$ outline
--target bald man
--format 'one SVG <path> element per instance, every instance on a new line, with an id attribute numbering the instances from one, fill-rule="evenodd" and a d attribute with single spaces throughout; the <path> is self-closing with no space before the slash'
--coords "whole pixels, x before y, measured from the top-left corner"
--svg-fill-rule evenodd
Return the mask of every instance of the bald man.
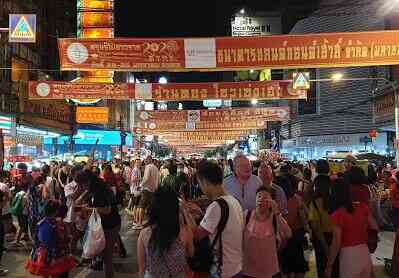
<path id="1" fill-rule="evenodd" d="M 233 159 L 234 175 L 227 177 L 224 181 L 224 185 L 227 192 L 238 200 L 244 210 L 254 210 L 256 206 L 256 192 L 259 187 L 262 186 L 262 182 L 257 176 L 252 174 L 252 167 L 251 163 L 247 157 L 243 154 L 239 154 Z"/>

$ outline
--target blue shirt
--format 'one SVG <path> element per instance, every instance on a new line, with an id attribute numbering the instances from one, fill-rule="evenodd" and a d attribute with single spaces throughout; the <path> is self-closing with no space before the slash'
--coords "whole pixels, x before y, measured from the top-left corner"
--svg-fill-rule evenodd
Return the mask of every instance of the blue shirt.
<path id="1" fill-rule="evenodd" d="M 238 200 L 241 205 L 243 210 L 254 210 L 256 206 L 256 192 L 259 187 L 262 186 L 262 181 L 256 176 L 252 174 L 248 181 L 244 185 L 239 182 L 235 175 L 231 175 L 224 180 L 224 187 L 227 192 Z"/>

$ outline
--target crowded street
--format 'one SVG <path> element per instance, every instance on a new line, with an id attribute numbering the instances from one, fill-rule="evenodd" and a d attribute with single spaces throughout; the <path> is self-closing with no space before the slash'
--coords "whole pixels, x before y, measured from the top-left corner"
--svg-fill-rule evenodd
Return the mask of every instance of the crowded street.
<path id="1" fill-rule="evenodd" d="M 399 278 L 399 0 L 208 0 L 196 1 L 66 0 L 0 0 L 0 277 L 89 278 Z"/>

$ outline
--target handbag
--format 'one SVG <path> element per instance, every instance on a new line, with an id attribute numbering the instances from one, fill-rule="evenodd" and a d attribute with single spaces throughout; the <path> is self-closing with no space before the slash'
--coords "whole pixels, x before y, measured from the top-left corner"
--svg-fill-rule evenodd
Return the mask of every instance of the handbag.
<path id="1" fill-rule="evenodd" d="M 212 242 L 212 244 L 208 236 L 204 238 L 199 241 L 194 242 L 195 251 L 193 257 L 188 259 L 188 263 L 192 271 L 197 272 L 206 273 L 210 273 L 211 268 L 214 263 L 214 250 L 216 243 L 220 241 L 218 252 L 219 271 L 221 271 L 221 267 L 223 264 L 223 247 L 221 239 L 222 233 L 226 226 L 229 216 L 229 210 L 227 202 L 223 199 L 217 199 L 216 201 L 221 208 L 221 217 L 218 224 L 216 236 Z"/>
<path id="2" fill-rule="evenodd" d="M 88 228 L 86 232 L 83 247 L 83 253 L 82 257 L 87 258 L 92 258 L 102 253 L 105 247 L 106 243 L 105 235 L 102 227 L 101 218 L 96 209 L 95 208 L 89 219 L 88 224 Z"/>

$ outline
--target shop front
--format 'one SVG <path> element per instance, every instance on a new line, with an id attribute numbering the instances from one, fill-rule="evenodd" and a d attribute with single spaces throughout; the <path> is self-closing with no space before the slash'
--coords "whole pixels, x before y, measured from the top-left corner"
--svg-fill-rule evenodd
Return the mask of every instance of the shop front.
<path id="1" fill-rule="evenodd" d="M 55 132 L 51 132 L 44 130 L 23 125 L 16 125 L 16 118 L 14 115 L 0 114 L 0 128 L 4 136 L 3 145 L 4 143 L 4 150 L 5 168 L 10 167 L 8 165 L 22 162 L 29 163 L 33 160 L 40 157 L 46 156 L 46 154 L 43 150 L 43 144 L 44 138 L 51 138 L 60 136 L 60 134 Z"/>
<path id="2" fill-rule="evenodd" d="M 281 152 L 289 157 L 289 159 L 298 160 L 307 160 L 325 158 L 329 156 L 334 156 L 334 153 L 351 152 L 349 153 L 356 154 L 366 152 L 370 152 L 384 155 L 388 155 L 391 150 L 390 150 L 388 142 L 388 132 L 378 132 L 375 138 L 370 138 L 368 133 L 344 134 L 331 135 L 313 136 L 300 137 L 293 139 L 283 140 Z"/>
<path id="3" fill-rule="evenodd" d="M 94 154 L 95 159 L 110 160 L 119 152 L 121 143 L 121 136 L 120 131 L 114 130 L 99 130 L 79 129 L 75 135 L 71 137 L 72 136 L 47 137 L 44 140 L 44 152 L 48 153 L 51 156 L 57 156 L 64 157 L 66 154 L 71 155 L 91 156 Z M 131 134 L 127 134 L 125 146 L 132 146 L 132 138 Z"/>

